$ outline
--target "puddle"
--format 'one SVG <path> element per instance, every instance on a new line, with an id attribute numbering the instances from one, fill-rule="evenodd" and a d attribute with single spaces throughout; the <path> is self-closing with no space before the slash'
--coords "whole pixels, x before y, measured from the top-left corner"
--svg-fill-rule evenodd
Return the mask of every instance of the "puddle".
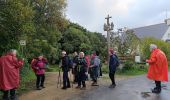
<path id="1" fill-rule="evenodd" d="M 141 96 L 144 98 L 147 98 L 151 96 L 151 92 L 141 92 Z"/>

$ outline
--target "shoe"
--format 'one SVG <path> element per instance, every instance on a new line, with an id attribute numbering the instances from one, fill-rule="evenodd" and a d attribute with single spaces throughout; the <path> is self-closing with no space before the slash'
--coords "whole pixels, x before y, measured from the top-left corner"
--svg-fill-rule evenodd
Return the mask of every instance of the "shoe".
<path id="1" fill-rule="evenodd" d="M 41 88 L 39 87 L 37 87 L 36 90 L 41 90 Z"/>
<path id="2" fill-rule="evenodd" d="M 81 87 L 82 86 L 77 86 L 76 89 L 80 89 Z"/>
<path id="3" fill-rule="evenodd" d="M 66 90 L 67 88 L 68 87 L 63 87 L 60 89 Z"/>
<path id="4" fill-rule="evenodd" d="M 71 88 L 70 84 L 69 86 L 68 84 L 67 88 Z"/>
<path id="5" fill-rule="evenodd" d="M 115 88 L 116 86 L 116 84 L 112 84 L 108 87 L 111 88 Z"/>
<path id="6" fill-rule="evenodd" d="M 3 97 L 2 100 L 10 100 L 7 96 L 6 98 L 4 97 Z"/>
<path id="7" fill-rule="evenodd" d="M 41 86 L 41 88 L 45 88 L 47 87 Z"/>
<path id="8" fill-rule="evenodd" d="M 18 98 L 15 94 L 15 96 L 11 96 L 10 99 L 11 100 L 18 100 Z"/>
<path id="9" fill-rule="evenodd" d="M 81 90 L 86 90 L 86 87 L 82 87 Z"/>
<path id="10" fill-rule="evenodd" d="M 98 82 L 94 82 L 93 81 L 92 86 L 100 86 L 96 83 Z"/>
<path id="11" fill-rule="evenodd" d="M 152 93 L 160 94 L 159 93 L 161 92 L 161 88 L 154 88 L 153 90 L 152 88 Z"/>

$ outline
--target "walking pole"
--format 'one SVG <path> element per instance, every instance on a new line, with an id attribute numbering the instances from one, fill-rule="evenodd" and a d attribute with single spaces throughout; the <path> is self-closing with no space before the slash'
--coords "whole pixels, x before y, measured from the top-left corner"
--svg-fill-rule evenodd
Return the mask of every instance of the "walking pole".
<path id="1" fill-rule="evenodd" d="M 58 88 L 59 83 L 61 88 L 61 78 L 60 74 L 60 70 L 59 68 L 59 72 L 57 84 L 57 88 Z"/>
<path id="2" fill-rule="evenodd" d="M 70 75 L 71 86 L 73 89 L 73 80 L 71 76 L 71 70 L 70 73 L 69 71 Z"/>

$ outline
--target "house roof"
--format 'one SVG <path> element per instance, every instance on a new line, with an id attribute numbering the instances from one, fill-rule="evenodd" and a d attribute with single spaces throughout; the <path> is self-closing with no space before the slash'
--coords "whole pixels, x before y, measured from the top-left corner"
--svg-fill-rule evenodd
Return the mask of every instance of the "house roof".
<path id="1" fill-rule="evenodd" d="M 136 28 L 132 29 L 136 35 L 140 38 L 151 37 L 153 37 L 157 39 L 162 39 L 163 35 L 164 35 L 168 28 L 168 25 L 165 23 L 162 23 L 158 24 L 147 26 Z"/>

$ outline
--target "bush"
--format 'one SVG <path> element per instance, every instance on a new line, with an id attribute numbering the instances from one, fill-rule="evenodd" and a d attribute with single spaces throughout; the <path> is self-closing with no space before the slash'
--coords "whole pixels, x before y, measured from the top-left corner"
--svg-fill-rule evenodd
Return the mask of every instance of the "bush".
<path id="1" fill-rule="evenodd" d="M 108 65 L 104 64 L 103 64 L 101 68 L 102 72 L 106 74 L 107 73 L 109 73 L 109 69 Z"/>
<path id="2" fill-rule="evenodd" d="M 116 73 L 120 75 L 128 75 L 132 76 L 137 75 L 141 75 L 147 73 L 147 66 L 144 64 L 139 64 L 133 63 L 132 65 L 132 62 L 126 62 L 124 67 L 121 69 L 117 69 Z"/>
<path id="3" fill-rule="evenodd" d="M 147 58 L 147 60 L 150 56 L 150 52 L 149 47 L 150 49 L 150 44 L 156 44 L 158 47 L 159 48 L 165 53 L 168 59 L 170 59 L 170 50 L 169 52 L 170 48 L 170 43 L 164 42 L 164 41 L 152 38 L 145 38 L 142 42 L 141 47 L 140 45 L 141 49 L 140 47 L 141 51 L 141 53 L 144 60 Z"/>
<path id="4" fill-rule="evenodd" d="M 121 69 L 124 70 L 129 70 L 134 69 L 134 62 L 132 61 L 126 61 L 124 64 L 123 68 Z"/>

